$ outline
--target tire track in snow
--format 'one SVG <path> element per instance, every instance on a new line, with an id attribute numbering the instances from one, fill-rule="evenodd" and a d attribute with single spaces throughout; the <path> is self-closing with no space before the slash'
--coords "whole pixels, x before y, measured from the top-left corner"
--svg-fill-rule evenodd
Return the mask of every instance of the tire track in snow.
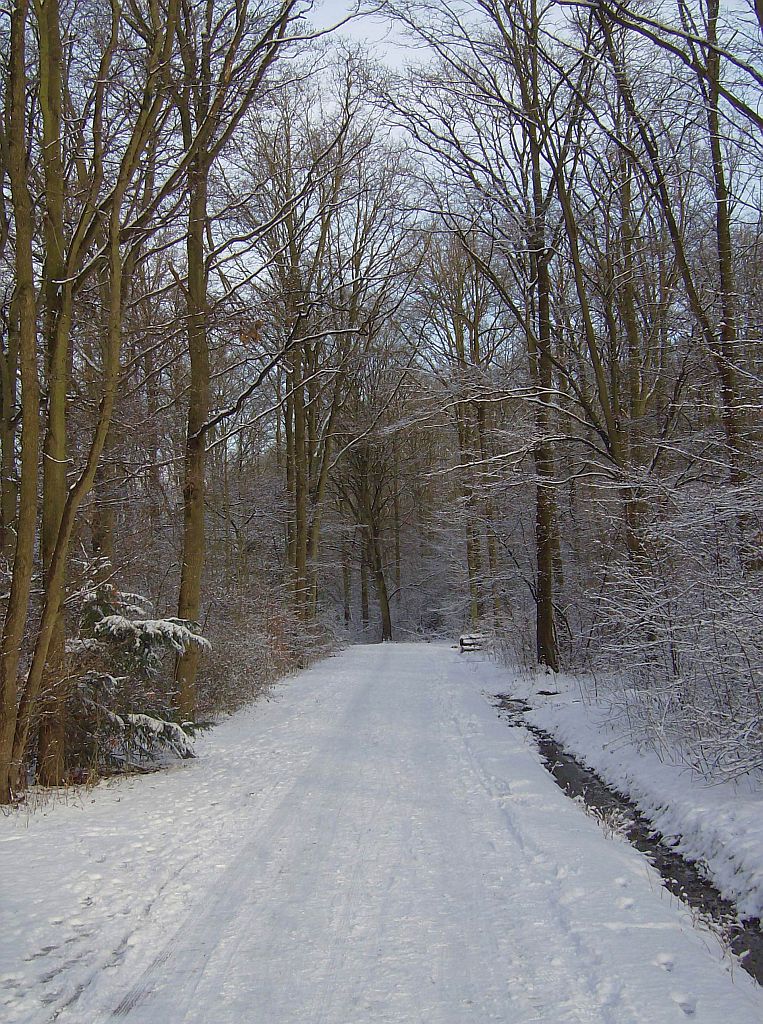
<path id="1" fill-rule="evenodd" d="M 18 1024 L 41 1024 L 57 1011 L 59 1024 L 486 1024 L 674 1024 L 690 1011 L 703 1024 L 757 1024 L 763 1015 L 743 982 L 732 987 L 719 964 L 684 927 L 681 912 L 659 900 L 636 855 L 609 841 L 559 793 L 532 751 L 499 721 L 481 693 L 496 668 L 472 664 L 434 645 L 354 648 L 281 686 L 282 702 L 241 716 L 210 736 L 210 755 L 189 771 L 124 788 L 126 799 L 112 808 L 107 792 L 81 855 L 98 861 L 116 913 L 130 908 L 124 924 L 108 926 L 108 948 L 123 950 L 112 972 L 96 970 L 84 975 L 81 962 L 62 958 L 68 1006 L 28 1011 Z M 84 906 L 76 915 L 97 935 L 100 907 Z M 122 844 L 126 821 L 142 842 Z M 48 915 L 66 908 L 49 901 Z"/>
<path id="2" fill-rule="evenodd" d="M 599 996 L 608 986 L 610 979 L 602 969 L 602 959 L 598 949 L 586 941 L 575 927 L 563 903 L 562 879 L 568 876 L 566 868 L 558 862 L 558 849 L 551 850 L 534 840 L 523 825 L 521 816 L 513 806 L 516 798 L 510 786 L 490 774 L 482 762 L 472 740 L 482 734 L 478 721 L 456 710 L 451 699 L 449 715 L 454 735 L 458 736 L 471 776 L 490 798 L 504 822 L 508 832 L 517 847 L 517 855 L 511 865 L 513 874 L 521 879 L 519 887 L 525 898 L 534 890 L 538 890 L 539 910 L 546 904 L 551 911 L 546 932 L 547 960 L 557 959 L 553 980 L 558 988 L 561 963 L 567 958 L 570 946 L 575 950 L 575 962 L 586 964 L 585 975 L 577 971 L 567 971 L 565 980 L 575 994 L 574 1004 L 583 1017 L 602 1024 L 613 1024 L 612 1010 Z M 522 975 L 525 979 L 537 973 L 539 965 L 524 958 Z M 619 1006 L 628 1013 L 627 1020 L 638 1024 L 638 1018 L 629 1006 Z M 539 980 L 540 987 L 547 987 L 552 981 L 545 971 Z M 612 992 L 606 998 L 617 1000 L 619 993 Z M 527 749 L 536 757 L 533 745 L 527 742 Z M 621 1013 L 617 1018 L 618 1024 L 625 1021 Z M 471 731 L 466 731 L 465 724 L 471 726 Z M 516 947 L 522 949 L 521 939 Z"/>
<path id="3" fill-rule="evenodd" d="M 158 990 L 165 988 L 164 978 L 177 968 L 188 982 L 172 995 L 172 1006 L 163 1008 L 176 1014 L 178 1020 L 184 1020 L 191 1010 L 199 986 L 203 980 L 206 966 L 216 953 L 229 964 L 233 963 L 246 934 L 257 922 L 257 907 L 250 901 L 242 902 L 241 893 L 251 889 L 251 881 L 256 877 L 258 891 L 267 892 L 274 889 L 283 864 L 277 857 L 259 866 L 261 874 L 257 878 L 257 867 L 269 837 L 298 835 L 302 826 L 303 804 L 298 798 L 306 777 L 312 780 L 320 776 L 320 762 L 326 755 L 325 740 L 299 767 L 295 774 L 271 787 L 265 800 L 259 804 L 254 831 L 234 861 L 216 882 L 209 905 L 199 918 L 184 923 L 162 953 L 152 961 L 139 980 L 118 1003 L 112 1014 L 119 1019 L 136 1019 L 136 1015 Z M 354 722 L 364 701 L 362 693 L 355 693 L 352 702 L 344 711 L 344 718 Z M 232 927 L 243 917 L 247 918 L 247 927 Z M 310 713 L 302 708 L 299 718 Z M 147 1022 L 156 1019 L 152 1010 Z M 334 735 L 338 727 L 335 723 L 330 735 Z M 184 938 L 190 928 L 191 938 Z M 309 788 L 302 796 L 310 796 Z M 203 941 L 192 937 L 202 935 Z"/>

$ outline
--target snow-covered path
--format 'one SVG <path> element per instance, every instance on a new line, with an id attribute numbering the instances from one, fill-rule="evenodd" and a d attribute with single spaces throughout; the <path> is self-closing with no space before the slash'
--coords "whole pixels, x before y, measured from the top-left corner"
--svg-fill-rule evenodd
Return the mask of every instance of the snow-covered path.
<path id="1" fill-rule="evenodd" d="M 158 775 L 107 786 L 40 814 L 0 818 L 0 1018 L 8 1024 L 127 1022 L 153 1024 L 480 1024 L 679 1022 L 686 1019 L 717 1024 L 761 1024 L 763 991 L 726 961 L 711 934 L 693 929 L 688 913 L 670 898 L 643 859 L 620 840 L 612 839 L 554 786 L 525 734 L 501 722 L 484 694 L 511 688 L 504 672 L 443 647 L 402 644 L 354 648 L 278 686 L 274 700 L 234 717 L 206 738 L 199 759 Z"/>

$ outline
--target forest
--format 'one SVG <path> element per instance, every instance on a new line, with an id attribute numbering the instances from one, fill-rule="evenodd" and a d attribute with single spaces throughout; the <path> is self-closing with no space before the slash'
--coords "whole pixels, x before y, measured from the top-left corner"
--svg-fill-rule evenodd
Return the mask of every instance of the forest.
<path id="1" fill-rule="evenodd" d="M 163 748 L 184 757 L 197 728 L 250 700 L 272 680 L 350 641 L 455 640 L 463 630 L 488 633 L 497 656 L 535 671 L 576 673 L 592 689 L 607 687 L 638 740 L 715 780 L 751 777 L 763 768 L 763 426 L 763 113 L 763 9 L 760 0 L 668 0 L 647 6 L 635 0 L 381 0 L 330 17 L 308 0 L 7 0 L 1 5 L 0 238 L 0 803 L 12 803 L 33 783 L 54 786 L 119 771 Z M 386 19 L 396 43 L 391 55 L 362 44 L 363 18 Z"/>

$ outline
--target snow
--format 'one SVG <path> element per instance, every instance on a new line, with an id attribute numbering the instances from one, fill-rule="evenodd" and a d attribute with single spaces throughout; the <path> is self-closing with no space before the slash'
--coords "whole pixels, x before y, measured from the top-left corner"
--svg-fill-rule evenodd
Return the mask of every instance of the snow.
<path id="1" fill-rule="evenodd" d="M 185 621 L 172 618 L 158 619 L 143 619 L 131 620 L 120 614 L 113 614 L 102 617 L 94 626 L 97 636 L 108 637 L 122 642 L 131 641 L 136 650 L 146 646 L 150 647 L 158 643 L 168 645 L 183 655 L 190 646 L 194 645 L 207 650 L 212 646 L 204 637 L 193 631 Z"/>
<path id="2" fill-rule="evenodd" d="M 631 739 L 624 717 L 606 696 L 583 700 L 584 688 L 572 677 L 559 675 L 550 684 L 547 676 L 515 681 L 512 692 L 534 705 L 527 719 L 556 738 L 563 747 L 595 771 L 598 775 L 633 801 L 667 841 L 686 858 L 697 863 L 725 897 L 735 903 L 741 917 L 763 917 L 763 791 L 757 779 L 711 784 L 682 765 L 664 762 L 656 753 Z M 558 696 L 538 696 L 537 689 L 559 689 Z"/>
<path id="3" fill-rule="evenodd" d="M 713 1024 L 758 1024 L 763 1018 L 763 993 L 665 889 L 643 857 L 602 829 L 554 785 L 527 734 L 502 722 L 486 696 L 496 690 L 497 668 L 439 645 L 387 644 L 353 648 L 279 685 L 274 699 L 237 714 L 198 741 L 198 757 L 159 774 L 107 784 L 31 813 L 16 812 L 0 820 L 0 1018 L 9 1024 L 93 1024 L 115 1020 L 148 1024 L 532 1024 L 667 1024 L 687 1019 Z"/>
<path id="4" fill-rule="evenodd" d="M 113 715 L 123 731 L 129 730 L 133 741 L 137 740 L 137 744 L 141 751 L 149 755 L 155 754 L 157 749 L 165 748 L 182 758 L 190 758 L 195 756 L 194 746 L 191 736 L 177 723 L 153 717 L 142 714 L 127 714 L 123 716 Z M 184 727 L 189 728 L 190 722 Z"/>

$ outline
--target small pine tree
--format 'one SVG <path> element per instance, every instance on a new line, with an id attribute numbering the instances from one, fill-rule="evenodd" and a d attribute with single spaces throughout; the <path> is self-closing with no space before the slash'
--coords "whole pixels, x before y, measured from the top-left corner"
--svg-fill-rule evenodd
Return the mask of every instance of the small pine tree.
<path id="1" fill-rule="evenodd" d="M 71 682 L 69 716 L 73 775 L 90 772 L 100 774 L 139 769 L 159 762 L 168 755 L 184 758 L 193 757 L 193 737 L 202 725 L 176 720 L 176 694 L 171 668 L 175 656 L 193 645 L 208 649 L 208 641 L 201 635 L 195 623 L 174 618 L 151 618 L 149 602 L 141 595 L 120 591 L 109 583 L 99 583 L 80 592 L 78 603 L 78 635 L 67 643 Z"/>

